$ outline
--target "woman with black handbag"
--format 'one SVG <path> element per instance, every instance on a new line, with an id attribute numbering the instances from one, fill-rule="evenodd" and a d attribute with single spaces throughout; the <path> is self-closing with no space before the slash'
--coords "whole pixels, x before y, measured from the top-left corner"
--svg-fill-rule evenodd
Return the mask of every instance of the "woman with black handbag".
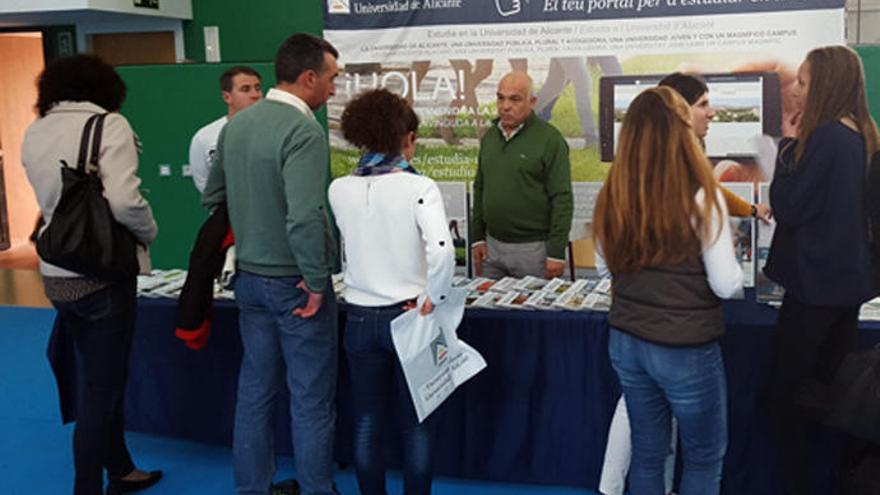
<path id="1" fill-rule="evenodd" d="M 27 128 L 21 156 L 29 180 L 36 194 L 45 225 L 36 235 L 45 292 L 58 312 L 49 351 L 58 358 L 52 364 L 58 380 L 64 421 L 77 420 L 73 438 L 76 495 L 104 494 L 103 471 L 108 471 L 107 494 L 126 493 L 149 487 L 161 479 L 161 471 L 146 472 L 136 468 L 127 450 L 123 430 L 123 402 L 136 310 L 136 277 L 138 269 L 149 270 L 149 260 L 145 248 L 156 236 L 157 228 L 149 206 L 139 192 L 137 141 L 127 120 L 117 113 L 125 97 L 125 85 L 113 68 L 94 56 L 78 56 L 52 61 L 38 78 L 38 119 Z M 76 393 L 67 400 L 71 389 Z"/>

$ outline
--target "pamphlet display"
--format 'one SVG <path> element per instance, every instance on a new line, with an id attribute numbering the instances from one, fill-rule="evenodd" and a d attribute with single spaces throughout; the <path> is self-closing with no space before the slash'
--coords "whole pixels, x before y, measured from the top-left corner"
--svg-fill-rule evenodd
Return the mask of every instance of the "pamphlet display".
<path id="1" fill-rule="evenodd" d="M 455 251 L 455 275 L 468 275 L 468 248 L 469 244 L 468 229 L 468 188 L 466 182 L 436 182 L 442 195 L 450 233 Z"/>
<path id="2" fill-rule="evenodd" d="M 730 216 L 731 233 L 733 237 L 736 257 L 742 268 L 744 275 L 744 287 L 749 288 L 755 286 L 755 276 L 753 247 L 755 243 L 754 234 L 755 219 L 751 217 L 738 217 Z M 741 199 L 752 205 L 754 187 L 752 183 L 738 182 L 726 182 L 721 184 Z"/>
<path id="3" fill-rule="evenodd" d="M 755 265 L 755 276 L 756 300 L 760 302 L 771 303 L 781 303 L 785 291 L 782 287 L 771 280 L 763 273 L 763 269 L 766 264 L 769 253 L 773 235 L 776 224 L 775 220 L 771 219 L 770 223 L 766 224 L 759 222 L 757 226 L 756 244 L 757 250 L 757 257 Z M 761 183 L 759 186 L 759 192 L 758 201 L 762 203 L 769 203 L 769 197 L 770 183 Z"/>
<path id="4" fill-rule="evenodd" d="M 569 239 L 572 240 L 583 239 L 590 235 L 590 229 L 588 227 L 592 222 L 594 210 L 597 198 L 603 184 L 602 182 L 572 182 L 573 206 L 572 226 L 570 230 Z"/>

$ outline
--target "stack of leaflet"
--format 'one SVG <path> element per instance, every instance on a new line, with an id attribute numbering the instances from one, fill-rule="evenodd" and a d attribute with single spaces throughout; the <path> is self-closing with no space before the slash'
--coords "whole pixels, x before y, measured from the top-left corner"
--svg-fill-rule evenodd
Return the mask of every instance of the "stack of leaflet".
<path id="1" fill-rule="evenodd" d="M 528 304 L 533 295 L 538 293 L 548 285 L 551 281 L 542 278 L 531 276 L 527 276 L 512 283 L 512 288 L 505 293 L 496 303 L 498 307 L 509 309 L 527 310 L 540 309 L 534 305 L 537 303 Z"/>
<path id="2" fill-rule="evenodd" d="M 555 278 L 548 281 L 544 280 L 545 284 L 538 289 L 533 291 L 525 303 L 525 305 L 531 308 L 541 310 L 558 310 L 565 309 L 557 304 L 560 298 L 573 287 L 579 287 L 586 284 L 586 280 L 571 281 L 560 278 Z"/>
<path id="3" fill-rule="evenodd" d="M 501 295 L 501 296 L 495 303 L 498 308 L 520 310 L 531 310 L 535 308 L 525 305 L 531 294 L 517 290 L 510 290 Z"/>
<path id="4" fill-rule="evenodd" d="M 611 286 L 610 279 L 583 279 L 571 281 L 560 278 L 549 280 L 531 276 L 527 276 L 521 279 L 506 277 L 497 281 L 486 278 L 477 278 L 464 285 L 464 281 L 459 281 L 460 286 L 465 286 L 470 291 L 466 299 L 466 307 L 471 308 L 561 311 L 562 310 L 577 311 L 591 310 L 596 311 L 609 311 L 611 299 Z"/>
<path id="5" fill-rule="evenodd" d="M 552 304 L 554 308 L 571 311 L 576 311 L 589 310 L 585 305 L 586 299 L 599 282 L 599 279 L 579 279 L 566 288 L 556 299 Z"/>
<path id="6" fill-rule="evenodd" d="M 612 298 L 611 293 L 611 281 L 610 277 L 605 277 L 598 281 L 598 282 L 590 294 L 585 297 L 583 304 L 587 310 L 598 311 L 606 312 L 610 310 Z"/>
<path id="7" fill-rule="evenodd" d="M 343 273 L 338 273 L 331 276 L 331 280 L 333 285 L 333 289 L 337 300 L 341 302 L 344 301 L 344 292 L 345 286 L 343 277 Z"/>
<path id="8" fill-rule="evenodd" d="M 154 270 L 148 275 L 139 275 L 137 285 L 138 295 L 142 297 L 155 298 L 177 298 L 185 282 L 187 273 L 185 270 L 177 269 L 169 270 Z"/>
<path id="9" fill-rule="evenodd" d="M 172 269 L 168 270 L 154 270 L 148 275 L 138 275 L 138 295 L 142 297 L 155 298 L 178 298 L 187 276 L 187 271 L 179 269 Z M 221 300 L 234 300 L 234 292 L 231 288 L 223 286 L 220 282 L 214 280 L 214 299 Z M 333 288 L 337 298 L 341 300 L 344 288 L 342 274 L 334 274 L 332 278 Z"/>
<path id="10" fill-rule="evenodd" d="M 214 282 L 214 300 L 234 300 L 234 289 L 224 286 L 220 281 L 216 280 Z"/>
<path id="11" fill-rule="evenodd" d="M 466 307 L 471 307 L 491 309 L 499 309 L 498 304 L 501 298 L 507 294 L 519 280 L 512 277 L 507 277 L 497 280 L 481 277 L 472 280 L 466 287 L 469 291 L 465 301 Z"/>
<path id="12" fill-rule="evenodd" d="M 867 302 L 862 305 L 860 309 L 859 318 L 860 321 L 880 321 L 880 296 Z"/>

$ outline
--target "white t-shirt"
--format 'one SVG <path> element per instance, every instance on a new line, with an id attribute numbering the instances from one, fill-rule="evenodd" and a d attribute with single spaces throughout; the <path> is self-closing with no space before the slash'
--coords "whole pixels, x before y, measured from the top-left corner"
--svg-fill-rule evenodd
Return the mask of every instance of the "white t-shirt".
<path id="1" fill-rule="evenodd" d="M 203 192 L 206 184 L 217 146 L 218 136 L 228 120 L 227 116 L 223 116 L 198 130 L 192 139 L 189 152 L 189 159 L 190 171 L 195 185 L 199 192 Z"/>
<path id="2" fill-rule="evenodd" d="M 395 172 L 381 175 L 340 177 L 331 183 L 328 195 L 343 240 L 346 263 L 344 274 L 345 291 L 344 296 L 347 302 L 362 306 L 384 306 L 415 298 L 426 292 L 434 304 L 442 304 L 449 292 L 454 270 L 454 250 L 441 194 L 435 182 L 429 178 L 405 172 Z"/>

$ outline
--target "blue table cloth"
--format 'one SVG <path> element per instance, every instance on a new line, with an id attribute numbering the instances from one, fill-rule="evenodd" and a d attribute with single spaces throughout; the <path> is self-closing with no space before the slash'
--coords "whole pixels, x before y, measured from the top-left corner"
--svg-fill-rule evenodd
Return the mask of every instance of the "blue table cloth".
<path id="1" fill-rule="evenodd" d="M 565 485 L 596 489 L 609 425 L 619 393 L 618 379 L 611 368 L 607 352 L 608 328 L 605 313 L 467 310 L 458 335 L 484 355 L 489 367 L 457 391 L 434 415 L 437 429 L 435 471 L 442 475 L 498 481 Z M 126 404 L 127 429 L 220 444 L 231 444 L 237 374 L 242 353 L 235 306 L 230 302 L 217 302 L 214 309 L 214 327 L 206 349 L 191 351 L 173 336 L 175 300 L 140 299 Z M 776 310 L 749 300 L 724 302 L 727 332 L 722 341 L 729 392 L 729 448 L 725 460 L 723 494 L 777 495 L 782 489 L 762 393 L 770 369 Z M 344 359 L 340 359 L 336 459 L 345 464 L 352 461 L 352 418 L 349 382 Z M 818 486 L 831 486 L 837 446 L 833 435 L 817 431 L 815 441 L 823 456 L 814 472 Z M 279 453 L 291 453 L 287 395 L 279 400 L 275 446 Z M 861 323 L 861 347 L 880 343 L 880 323 Z M 400 453 L 392 431 L 388 431 L 386 458 L 395 465 Z"/>

